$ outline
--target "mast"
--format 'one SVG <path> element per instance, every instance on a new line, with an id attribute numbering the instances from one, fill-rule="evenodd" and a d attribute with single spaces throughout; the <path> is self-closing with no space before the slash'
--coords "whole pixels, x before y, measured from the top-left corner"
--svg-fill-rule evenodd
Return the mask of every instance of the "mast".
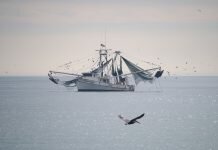
<path id="1" fill-rule="evenodd" d="M 99 51 L 99 68 L 101 68 L 101 77 L 103 77 L 103 71 L 104 65 L 104 61 L 107 62 L 107 58 L 108 60 L 107 55 L 109 50 L 112 50 L 110 49 L 106 49 L 106 45 L 102 44 L 100 45 L 100 49 L 95 51 Z"/>
<path id="2" fill-rule="evenodd" d="M 121 51 L 115 51 L 115 57 L 113 63 L 117 63 L 116 64 L 115 66 L 116 66 L 114 69 L 115 74 L 116 78 L 116 81 L 119 82 L 120 81 L 119 77 L 120 73 L 120 69 L 123 67 L 121 67 L 122 63 L 120 63 L 118 66 L 117 56 L 119 55 L 120 56 Z M 117 67 L 120 65 L 120 68 Z M 121 59 L 119 60 L 121 61 Z M 115 64 L 113 64 L 113 65 L 114 65 Z"/>

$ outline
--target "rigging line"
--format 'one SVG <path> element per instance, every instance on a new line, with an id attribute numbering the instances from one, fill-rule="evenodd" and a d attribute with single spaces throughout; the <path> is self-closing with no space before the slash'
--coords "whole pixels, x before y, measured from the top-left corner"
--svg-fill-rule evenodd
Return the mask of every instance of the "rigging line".
<path id="1" fill-rule="evenodd" d="M 105 31 L 105 41 L 104 45 L 105 43 L 105 49 L 107 45 L 106 46 L 107 42 L 106 44 L 106 28 Z"/>
<path id="2" fill-rule="evenodd" d="M 110 61 L 112 62 L 107 72 L 108 75 L 109 73 L 112 69 L 112 63 L 114 62 Z"/>
<path id="3" fill-rule="evenodd" d="M 97 62 L 96 60 L 92 66 L 91 65 L 91 70 L 95 70 L 95 68 L 96 70 L 95 65 L 96 67 L 99 61 L 99 57 L 97 60 Z"/>
<path id="4" fill-rule="evenodd" d="M 87 59 L 90 59 L 93 57 L 90 58 L 90 55 L 89 57 L 85 57 L 83 58 L 70 61 L 72 65 L 73 64 L 76 64 L 87 61 Z M 65 66 L 66 62 L 65 64 L 61 65 L 60 66 L 60 67 Z"/>
<path id="5" fill-rule="evenodd" d="M 54 71 L 50 70 L 49 72 L 53 73 L 57 73 L 69 75 L 82 76 L 82 75 L 71 73 L 64 72 Z"/>
<path id="6" fill-rule="evenodd" d="M 153 63 L 142 60 L 141 62 L 154 66 L 156 66 L 161 67 L 161 66 Z"/>
<path id="7" fill-rule="evenodd" d="M 144 71 L 142 72 L 147 71 L 148 72 L 150 70 L 160 69 L 161 67 L 154 68 L 145 70 L 142 68 L 131 62 L 123 57 L 122 58 L 126 64 L 128 66 L 126 62 L 126 61 L 134 67 L 139 70 Z"/>
<path id="8" fill-rule="evenodd" d="M 68 68 L 69 69 L 74 68 L 75 65 L 80 64 L 81 65 L 82 64 L 86 64 L 87 61 L 82 61 L 84 62 L 80 61 L 76 63 L 72 63 L 68 65 L 64 65 L 56 67 L 54 68 L 56 69 L 60 70 L 58 69 L 64 69 Z"/>
<path id="9" fill-rule="evenodd" d="M 86 63 L 90 60 L 88 59 L 89 60 L 86 59 L 78 61 L 77 62 L 73 64 L 76 64 Z M 91 61 L 93 61 L 95 60 L 90 58 Z M 95 57 L 95 59 L 96 59 L 96 58 Z"/>
<path id="10" fill-rule="evenodd" d="M 96 54 L 94 55 L 89 56 L 91 55 L 87 56 L 86 56 L 82 58 L 71 61 L 73 65 L 74 64 L 77 64 L 82 62 L 86 62 L 88 58 L 89 59 L 91 60 L 96 59 Z"/>
<path id="11" fill-rule="evenodd" d="M 82 60 L 92 57 L 90 58 L 95 57 L 96 57 L 96 54 L 92 54 L 91 56 L 90 54 L 88 55 L 83 57 L 78 60 Z"/>
<path id="12" fill-rule="evenodd" d="M 83 71 L 84 69 L 90 69 L 90 67 L 93 68 L 98 63 L 98 60 L 97 61 L 94 61 L 94 64 L 91 65 L 88 65 L 88 66 L 84 67 L 86 63 L 84 63 L 81 65 L 81 62 L 77 62 L 80 63 L 80 65 L 81 67 L 78 68 L 77 70 L 79 71 Z M 99 59 L 99 58 L 98 58 Z M 84 61 L 85 62 L 85 61 Z M 87 62 L 87 61 L 86 61 Z"/>
<path id="13" fill-rule="evenodd" d="M 120 75 L 118 76 L 125 76 L 133 74 L 137 74 L 137 73 L 149 71 L 159 69 L 159 67 L 155 68 L 144 70 L 134 72 L 126 74 Z"/>

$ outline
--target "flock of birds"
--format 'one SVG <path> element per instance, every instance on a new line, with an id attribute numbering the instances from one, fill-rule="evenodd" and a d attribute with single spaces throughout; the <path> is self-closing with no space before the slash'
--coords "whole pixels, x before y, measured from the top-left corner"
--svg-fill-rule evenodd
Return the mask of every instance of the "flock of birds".
<path id="1" fill-rule="evenodd" d="M 174 72 L 183 72 L 187 73 L 187 71 L 191 73 L 191 72 L 196 73 L 197 71 L 197 70 L 196 66 L 191 66 L 191 64 L 187 61 L 183 63 L 184 64 L 180 66 L 176 65 L 175 64 L 175 68 L 172 69 L 176 71 Z M 146 61 L 142 61 L 145 63 L 152 66 L 159 67 L 163 66 L 164 65 L 161 61 L 160 63 L 160 59 L 161 58 L 157 57 L 157 62 L 158 62 L 157 64 L 150 62 Z M 168 76 L 176 76 L 176 75 L 173 71 L 169 71 L 167 68 L 167 66 L 164 67 L 164 68 Z"/>
<path id="2" fill-rule="evenodd" d="M 181 66 L 175 65 L 175 68 L 174 69 L 181 72 L 185 72 L 187 71 L 195 73 L 197 72 L 197 70 L 196 66 L 194 66 L 190 67 L 190 65 L 187 60 L 183 65 L 184 66 Z M 74 62 L 70 61 L 62 65 L 58 66 L 58 68 L 63 68 L 64 70 L 68 70 L 72 67 L 73 63 Z M 160 63 L 160 59 L 158 56 L 157 59 L 159 63 L 157 64 L 151 62 L 145 61 L 142 62 L 149 64 L 148 65 L 159 67 L 164 64 L 161 61 Z M 167 66 L 165 69 L 168 76 L 176 76 L 176 74 L 171 71 L 167 70 L 166 71 Z M 90 62 L 95 63 L 95 62 L 94 58 L 91 58 L 87 60 Z M 81 66 L 84 67 L 86 66 Z"/>

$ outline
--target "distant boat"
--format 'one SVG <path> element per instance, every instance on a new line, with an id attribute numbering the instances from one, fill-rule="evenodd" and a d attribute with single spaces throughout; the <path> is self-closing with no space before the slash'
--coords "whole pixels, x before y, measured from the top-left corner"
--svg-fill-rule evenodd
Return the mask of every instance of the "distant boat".
<path id="1" fill-rule="evenodd" d="M 122 56 L 120 51 L 115 51 L 112 57 L 108 59 L 108 51 L 111 49 L 106 49 L 105 45 L 101 44 L 101 46 L 100 50 L 96 50 L 99 52 L 99 59 L 98 66 L 93 70 L 90 69 L 90 71 L 79 74 L 62 72 L 54 71 L 49 71 L 48 75 L 50 80 L 56 84 L 60 84 L 66 86 L 70 86 L 77 87 L 78 91 L 133 91 L 135 90 L 135 86 L 139 83 L 143 81 L 149 81 L 152 83 L 153 80 L 162 76 L 163 70 L 161 70 L 161 67 L 157 67 L 148 69 L 143 69 Z M 125 64 L 130 72 L 125 74 L 124 75 L 123 68 L 123 61 Z M 68 76 L 68 78 L 64 80 L 58 77 L 55 77 L 56 74 L 59 74 Z M 130 81 L 131 75 L 134 82 L 135 83 L 130 83 Z"/>

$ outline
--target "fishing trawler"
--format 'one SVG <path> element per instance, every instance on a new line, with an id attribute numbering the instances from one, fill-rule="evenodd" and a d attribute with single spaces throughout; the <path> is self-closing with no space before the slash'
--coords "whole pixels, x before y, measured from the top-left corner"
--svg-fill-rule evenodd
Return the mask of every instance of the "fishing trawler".
<path id="1" fill-rule="evenodd" d="M 163 71 L 160 66 L 151 68 L 149 69 L 143 69 L 122 56 L 120 51 L 116 51 L 114 52 L 112 57 L 110 59 L 108 56 L 108 52 L 112 50 L 111 49 L 107 49 L 105 45 L 101 44 L 101 46 L 99 50 L 97 50 L 99 54 L 99 60 L 98 64 L 96 68 L 87 72 L 84 72 L 80 74 L 54 71 L 49 71 L 48 75 L 50 80 L 54 83 L 56 84 L 60 84 L 68 87 L 69 86 L 77 87 L 78 92 L 79 91 L 135 91 L 135 86 L 139 84 L 137 83 L 149 81 L 150 83 L 157 78 L 161 77 L 163 73 Z M 68 76 L 68 79 L 62 80 L 61 78 L 55 77 L 56 74 L 60 74 Z M 124 73 L 123 68 L 123 64 L 124 62 L 127 67 L 130 73 Z"/>

